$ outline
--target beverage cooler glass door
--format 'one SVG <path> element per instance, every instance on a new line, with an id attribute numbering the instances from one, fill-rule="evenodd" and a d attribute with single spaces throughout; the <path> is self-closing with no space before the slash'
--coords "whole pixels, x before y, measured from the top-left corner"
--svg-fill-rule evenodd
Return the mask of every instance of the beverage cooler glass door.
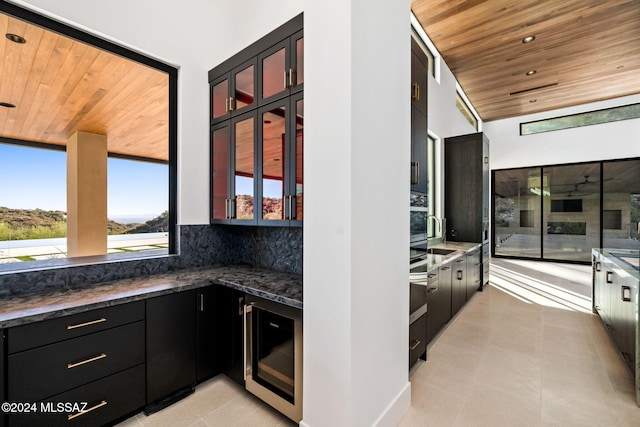
<path id="1" fill-rule="evenodd" d="M 246 385 L 247 390 L 251 392 L 293 420 L 299 422 L 302 416 L 302 332 L 301 311 L 284 305 L 260 299 L 248 297 L 247 305 L 245 309 L 246 317 Z"/>

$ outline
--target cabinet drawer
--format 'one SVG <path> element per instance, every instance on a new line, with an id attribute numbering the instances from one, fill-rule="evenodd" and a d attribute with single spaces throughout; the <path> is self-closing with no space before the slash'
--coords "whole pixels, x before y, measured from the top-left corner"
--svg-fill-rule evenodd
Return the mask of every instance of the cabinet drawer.
<path id="1" fill-rule="evenodd" d="M 145 354 L 144 341 L 145 333 L 144 320 L 104 331 L 10 355 L 8 359 L 8 398 L 15 402 L 40 400 L 120 371 L 144 362 Z"/>
<path id="2" fill-rule="evenodd" d="M 416 284 L 410 283 L 410 310 L 409 314 L 413 313 L 424 305 L 427 301 L 426 294 L 427 286 L 423 285 Z"/>
<path id="3" fill-rule="evenodd" d="M 90 427 L 108 424 L 141 408 L 144 404 L 144 386 L 145 376 L 144 364 L 134 367 L 50 398 L 43 402 L 37 402 L 37 412 L 25 414 L 11 414 L 9 423 L 13 427 L 22 427 L 41 426 L 54 427 L 58 426 L 73 427 L 85 426 Z M 57 403 L 75 403 L 86 402 L 85 414 L 59 412 L 43 412 L 43 404 L 47 408 L 57 408 Z M 74 418 L 69 420 L 69 414 Z"/>
<path id="4" fill-rule="evenodd" d="M 409 368 L 426 352 L 427 314 L 424 314 L 409 326 Z"/>
<path id="5" fill-rule="evenodd" d="M 145 319 L 144 301 L 138 301 L 76 314 L 15 327 L 8 330 L 8 353 L 10 354 L 81 336 Z"/>

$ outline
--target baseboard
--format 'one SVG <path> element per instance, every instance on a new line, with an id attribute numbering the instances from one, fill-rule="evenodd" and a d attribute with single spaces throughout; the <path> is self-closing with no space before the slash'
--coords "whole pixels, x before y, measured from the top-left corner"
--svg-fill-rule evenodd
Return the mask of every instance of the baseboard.
<path id="1" fill-rule="evenodd" d="M 411 383 L 407 382 L 403 388 L 373 424 L 376 427 L 397 427 L 410 408 L 411 404 Z"/>

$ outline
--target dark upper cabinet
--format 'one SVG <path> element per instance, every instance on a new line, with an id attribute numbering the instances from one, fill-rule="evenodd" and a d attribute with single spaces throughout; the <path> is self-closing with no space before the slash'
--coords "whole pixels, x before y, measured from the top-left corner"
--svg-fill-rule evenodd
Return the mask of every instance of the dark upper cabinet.
<path id="1" fill-rule="evenodd" d="M 146 301 L 146 392 L 147 412 L 153 412 L 173 402 L 174 397 L 191 392 L 196 382 L 196 291 L 192 290 L 151 298 Z"/>
<path id="2" fill-rule="evenodd" d="M 210 119 L 212 123 L 227 119 L 230 117 L 241 113 L 256 106 L 257 66 L 256 58 L 254 58 L 238 66 L 229 72 L 222 75 L 210 83 Z"/>
<path id="3" fill-rule="evenodd" d="M 219 372 L 221 350 L 219 340 L 219 331 L 217 319 L 218 291 L 218 285 L 201 288 L 197 290 L 197 305 L 196 310 L 197 314 L 196 343 L 196 378 L 197 382 L 201 382 L 218 374 Z"/>
<path id="4" fill-rule="evenodd" d="M 427 89 L 428 67 L 428 58 L 422 49 L 412 37 L 411 40 L 411 96 L 412 106 L 416 107 L 421 112 L 426 115 L 427 113 Z"/>
<path id="5" fill-rule="evenodd" d="M 302 15 L 300 15 L 210 71 L 209 76 L 211 96 L 211 222 L 223 224 L 301 226 L 303 218 L 303 123 L 304 41 L 302 29 Z"/>
<path id="6" fill-rule="evenodd" d="M 258 56 L 258 88 L 259 104 L 262 105 L 303 90 L 304 74 L 304 40 L 302 31 L 298 31 L 297 33 L 278 43 L 272 46 Z"/>
<path id="7" fill-rule="evenodd" d="M 257 219 L 254 207 L 257 188 L 256 179 L 257 111 L 253 110 L 213 126 L 211 132 L 211 188 L 212 192 L 211 201 L 211 220 L 216 223 L 257 224 Z"/>
<path id="8" fill-rule="evenodd" d="M 451 241 L 482 243 L 488 241 L 489 201 L 488 191 L 489 181 L 489 141 L 482 132 L 445 139 L 445 215 L 447 227 L 447 239 Z"/>
<path id="9" fill-rule="evenodd" d="M 411 42 L 411 86 L 411 156 L 410 173 L 411 191 L 427 195 L 428 191 L 427 173 L 428 139 L 427 106 L 427 58 L 425 54 L 412 37 Z"/>

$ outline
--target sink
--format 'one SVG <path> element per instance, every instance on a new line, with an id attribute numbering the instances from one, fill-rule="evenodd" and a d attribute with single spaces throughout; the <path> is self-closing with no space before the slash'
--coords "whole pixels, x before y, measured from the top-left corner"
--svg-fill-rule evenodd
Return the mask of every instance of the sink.
<path id="1" fill-rule="evenodd" d="M 457 250 L 452 249 L 436 248 L 427 248 L 427 253 L 435 255 L 449 255 L 456 251 Z"/>

